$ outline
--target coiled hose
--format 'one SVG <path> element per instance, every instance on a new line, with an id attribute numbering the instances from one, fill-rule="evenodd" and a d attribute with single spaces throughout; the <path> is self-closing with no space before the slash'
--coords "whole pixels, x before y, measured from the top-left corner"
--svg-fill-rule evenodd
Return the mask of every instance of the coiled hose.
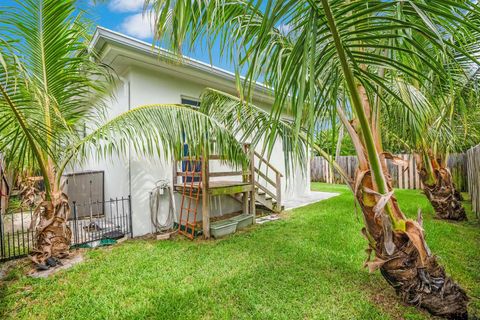
<path id="1" fill-rule="evenodd" d="M 175 204 L 173 192 L 172 188 L 167 180 L 160 180 L 155 183 L 155 186 L 150 193 L 150 206 L 151 220 L 152 224 L 155 228 L 156 232 L 164 232 L 173 228 L 173 226 L 175 219 Z M 165 190 L 169 198 L 169 206 L 168 213 L 163 215 L 159 212 L 161 200 L 165 195 Z M 163 219 L 160 218 L 163 216 Z"/>

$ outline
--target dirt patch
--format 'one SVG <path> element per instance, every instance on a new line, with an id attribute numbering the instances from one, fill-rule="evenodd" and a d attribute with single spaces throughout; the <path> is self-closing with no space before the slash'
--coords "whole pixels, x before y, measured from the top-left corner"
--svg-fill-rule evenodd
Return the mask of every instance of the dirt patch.
<path id="1" fill-rule="evenodd" d="M 412 307 L 402 302 L 395 292 L 392 288 L 388 287 L 387 283 L 385 282 L 383 287 L 380 282 L 380 284 L 376 284 L 372 286 L 364 287 L 365 291 L 368 295 L 370 301 L 381 310 L 385 313 L 390 315 L 394 319 L 402 320 L 405 319 L 405 308 Z M 416 309 L 417 312 L 421 313 L 424 319 L 441 319 L 432 316 L 427 312 L 420 309 Z"/>
<path id="2" fill-rule="evenodd" d="M 38 271 L 33 269 L 28 273 L 29 276 L 35 278 L 46 278 L 53 274 L 57 273 L 58 271 L 68 269 L 84 260 L 83 253 L 79 252 L 67 258 L 60 260 L 61 264 L 58 264 L 58 265 L 47 270 L 42 271 Z"/>
<path id="3" fill-rule="evenodd" d="M 71 254 L 68 258 L 62 259 L 60 260 L 61 264 L 58 264 L 58 265 L 47 270 L 42 271 L 38 271 L 34 269 L 31 270 L 27 275 L 33 278 L 46 278 L 53 274 L 54 274 L 62 270 L 68 269 L 79 263 L 83 262 L 84 260 L 83 252 L 81 251 L 76 251 L 78 252 L 71 253 Z"/>

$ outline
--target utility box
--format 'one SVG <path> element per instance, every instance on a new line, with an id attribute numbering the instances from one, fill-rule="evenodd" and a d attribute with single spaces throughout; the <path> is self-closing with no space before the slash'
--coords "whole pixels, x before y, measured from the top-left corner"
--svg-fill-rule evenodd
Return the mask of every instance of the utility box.
<path id="1" fill-rule="evenodd" d="M 76 214 L 77 218 L 92 217 L 96 217 L 103 216 L 105 212 L 104 203 L 104 171 L 87 171 L 83 172 L 73 173 L 63 176 L 66 179 L 65 183 L 64 192 L 68 195 L 71 212 L 69 219 L 73 219 L 74 212 L 73 203 L 74 201 L 76 204 Z"/>

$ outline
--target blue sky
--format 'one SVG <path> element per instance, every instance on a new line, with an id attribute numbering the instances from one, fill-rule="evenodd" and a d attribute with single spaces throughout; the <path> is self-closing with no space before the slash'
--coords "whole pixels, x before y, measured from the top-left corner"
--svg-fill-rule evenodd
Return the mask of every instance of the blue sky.
<path id="1" fill-rule="evenodd" d="M 96 24 L 128 35 L 141 40 L 152 43 L 152 16 L 142 14 L 144 0 L 113 0 L 105 1 L 101 4 L 93 4 L 93 0 L 79 0 L 80 6 L 86 8 L 89 16 Z M 199 48 L 192 52 L 185 52 L 185 54 L 191 57 L 207 63 L 211 63 L 216 66 L 233 72 L 233 67 L 226 60 L 221 58 L 217 50 L 212 51 L 212 61 L 210 61 L 208 50 Z"/>
<path id="2" fill-rule="evenodd" d="M 123 33 L 138 39 L 151 43 L 152 41 L 152 35 L 151 18 L 142 14 L 144 0 L 111 0 L 105 1 L 101 4 L 96 4 L 91 0 L 78 0 L 78 6 L 87 12 L 88 17 L 95 25 L 99 25 L 115 31 Z M 233 72 L 233 67 L 226 59 L 222 59 L 218 51 L 214 49 L 212 53 L 212 61 L 210 61 L 209 55 L 207 50 L 198 48 L 193 52 L 185 52 L 185 54 L 191 57 L 210 64 L 211 63 L 216 66 Z M 15 2 L 12 0 L 0 0 L 0 6 L 11 6 L 15 7 Z"/>

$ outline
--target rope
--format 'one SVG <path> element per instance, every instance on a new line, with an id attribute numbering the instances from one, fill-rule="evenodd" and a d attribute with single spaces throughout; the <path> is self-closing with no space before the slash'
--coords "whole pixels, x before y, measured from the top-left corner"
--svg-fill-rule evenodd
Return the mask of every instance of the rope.
<path id="1" fill-rule="evenodd" d="M 149 203 L 150 205 L 151 221 L 157 232 L 164 232 L 173 228 L 175 217 L 175 206 L 173 190 L 167 180 L 160 180 L 155 183 L 155 186 L 150 193 L 150 199 Z M 159 212 L 161 200 L 165 195 L 165 189 L 169 198 L 169 209 L 167 214 L 162 214 Z M 163 217 L 163 219 L 159 218 Z"/>

